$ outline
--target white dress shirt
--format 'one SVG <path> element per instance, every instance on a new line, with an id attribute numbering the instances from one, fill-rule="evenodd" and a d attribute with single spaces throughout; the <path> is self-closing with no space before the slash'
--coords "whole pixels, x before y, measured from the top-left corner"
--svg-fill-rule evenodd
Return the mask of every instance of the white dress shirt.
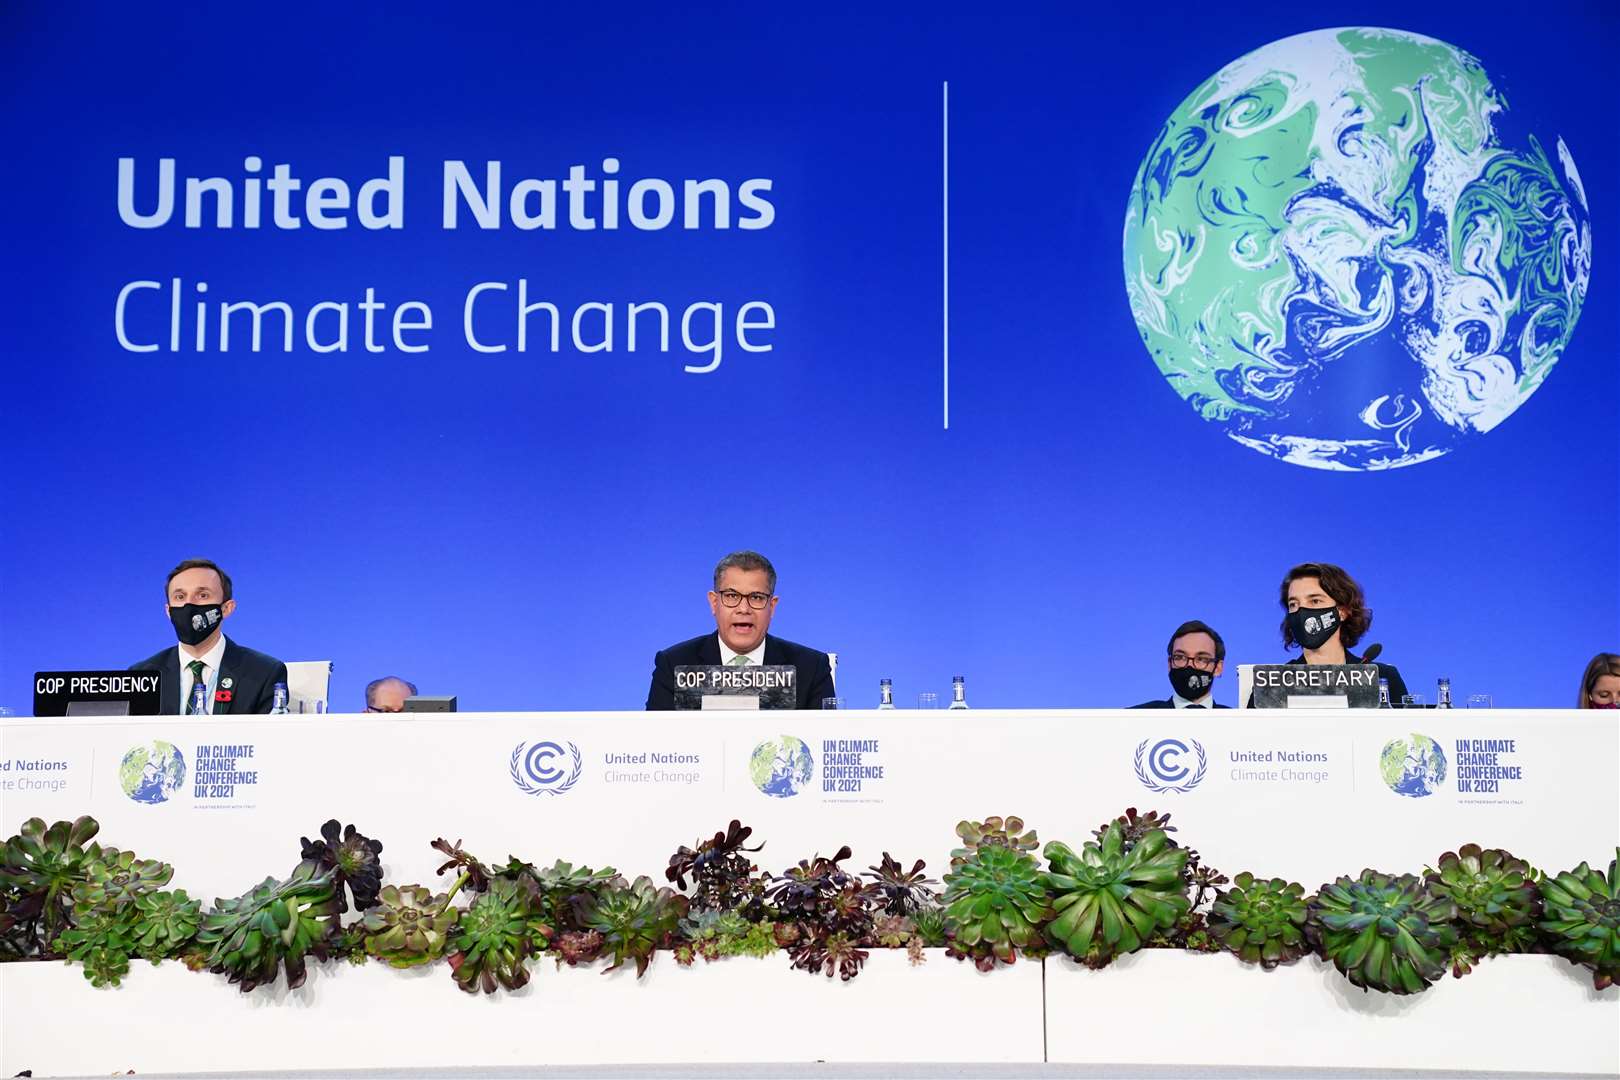
<path id="1" fill-rule="evenodd" d="M 193 689 L 192 674 L 188 666 L 194 659 L 202 661 L 205 665 L 203 673 L 205 689 L 205 712 L 212 713 L 219 676 L 219 671 L 226 645 L 226 637 L 222 633 L 213 646 L 203 655 L 194 657 L 186 651 L 183 645 L 177 644 L 180 668 L 180 686 L 179 711 L 183 716 L 188 711 Z"/>
<path id="2" fill-rule="evenodd" d="M 1189 701 L 1173 691 L 1172 698 L 1173 706 L 1178 709 L 1185 708 L 1196 705 L 1211 709 L 1215 706 L 1212 697 L 1212 691 L 1196 701 Z"/>
<path id="3" fill-rule="evenodd" d="M 761 666 L 764 662 L 765 642 L 763 636 L 759 645 L 746 654 L 740 654 L 729 647 L 722 637 L 717 634 L 723 665 L 730 666 L 737 655 L 746 655 L 750 660 L 749 667 Z"/>

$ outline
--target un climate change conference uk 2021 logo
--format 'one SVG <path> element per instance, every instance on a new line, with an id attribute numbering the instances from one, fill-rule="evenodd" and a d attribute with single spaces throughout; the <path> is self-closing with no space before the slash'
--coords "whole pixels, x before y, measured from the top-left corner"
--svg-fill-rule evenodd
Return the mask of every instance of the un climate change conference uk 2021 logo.
<path id="1" fill-rule="evenodd" d="M 125 795 L 139 803 L 153 805 L 166 802 L 181 789 L 186 775 L 186 764 L 184 756 L 179 749 L 169 742 L 157 740 L 147 745 L 133 747 L 121 759 L 118 774 L 121 788 Z"/>
<path id="2" fill-rule="evenodd" d="M 537 741 L 533 743 L 519 742 L 510 756 L 509 771 L 513 783 L 523 792 L 530 795 L 561 795 L 572 789 L 579 780 L 583 771 L 583 759 L 580 749 L 572 742 Z"/>
<path id="3" fill-rule="evenodd" d="M 780 798 L 795 796 L 811 783 L 816 763 L 809 747 L 803 740 L 791 735 L 783 735 L 777 738 L 765 740 L 756 745 L 750 757 L 749 765 L 750 777 L 757 788 L 765 795 Z"/>
<path id="4" fill-rule="evenodd" d="M 1380 774 L 1392 791 L 1399 795 L 1411 797 L 1425 797 L 1440 789 L 1444 784 L 1447 776 L 1447 761 L 1443 748 L 1433 738 L 1413 732 L 1409 737 L 1393 739 L 1386 743 L 1380 754 Z"/>
<path id="5" fill-rule="evenodd" d="M 1205 778 L 1207 767 L 1207 757 L 1204 747 L 1196 740 L 1183 741 L 1169 738 L 1156 741 L 1144 739 L 1135 750 L 1134 760 L 1136 774 L 1143 785 L 1153 792 L 1187 792 L 1198 786 Z"/>
<path id="6" fill-rule="evenodd" d="M 1511 109 L 1476 58 L 1445 42 L 1406 31 L 1350 26 L 1276 40 L 1230 63 L 1192 91 L 1165 123 L 1138 170 L 1129 199 L 1122 242 L 1127 295 L 1140 334 L 1161 374 L 1200 417 L 1251 449 L 1293 464 L 1332 470 L 1379 470 L 1432 460 L 1494 429 L 1534 394 L 1571 341 L 1589 287 L 1593 234 L 1583 182 L 1564 140 Z"/>

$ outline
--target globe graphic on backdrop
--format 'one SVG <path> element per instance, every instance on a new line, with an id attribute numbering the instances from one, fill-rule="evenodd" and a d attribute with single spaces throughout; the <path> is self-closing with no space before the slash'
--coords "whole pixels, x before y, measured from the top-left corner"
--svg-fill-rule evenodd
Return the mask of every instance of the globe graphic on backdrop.
<path id="1" fill-rule="evenodd" d="M 1424 797 L 1443 787 L 1447 774 L 1447 762 L 1443 749 L 1433 738 L 1413 732 L 1408 738 L 1398 738 L 1387 742 L 1380 754 L 1380 773 L 1387 785 L 1397 794 L 1410 797 Z"/>
<path id="2" fill-rule="evenodd" d="M 1138 330 L 1160 372 L 1198 415 L 1247 447 L 1294 464 L 1332 470 L 1379 470 L 1431 460 L 1497 427 L 1533 394 L 1569 345 L 1587 290 L 1591 266 L 1591 234 L 1585 194 L 1571 152 L 1560 137 L 1532 134 L 1474 57 L 1442 41 L 1398 30 L 1341 27 L 1283 38 L 1230 63 L 1191 93 L 1171 115 L 1140 166 L 1129 198 L 1123 240 L 1127 295 Z"/>
<path id="3" fill-rule="evenodd" d="M 788 734 L 758 743 L 751 754 L 749 766 L 752 781 L 761 792 L 770 796 L 784 798 L 798 794 L 811 780 L 814 770 L 814 761 L 808 746 L 799 738 Z"/>
<path id="4" fill-rule="evenodd" d="M 184 780 L 186 768 L 183 755 L 175 746 L 165 741 L 157 740 L 148 745 L 131 748 L 121 760 L 118 773 L 121 788 L 126 795 L 137 803 L 155 804 L 165 802 L 179 789 Z"/>

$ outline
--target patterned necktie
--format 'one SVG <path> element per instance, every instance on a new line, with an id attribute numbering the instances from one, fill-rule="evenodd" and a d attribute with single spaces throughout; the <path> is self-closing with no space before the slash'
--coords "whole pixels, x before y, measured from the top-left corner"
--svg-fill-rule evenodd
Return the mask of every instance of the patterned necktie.
<path id="1" fill-rule="evenodd" d="M 193 675 L 193 680 L 187 710 L 187 715 L 206 714 L 206 682 L 204 677 L 205 663 L 200 660 L 193 660 L 186 665 Z M 204 692 L 199 695 L 199 687 Z"/>
<path id="2" fill-rule="evenodd" d="M 730 661 L 730 665 L 740 667 L 747 666 L 752 662 L 750 657 L 743 654 L 739 654 Z"/>

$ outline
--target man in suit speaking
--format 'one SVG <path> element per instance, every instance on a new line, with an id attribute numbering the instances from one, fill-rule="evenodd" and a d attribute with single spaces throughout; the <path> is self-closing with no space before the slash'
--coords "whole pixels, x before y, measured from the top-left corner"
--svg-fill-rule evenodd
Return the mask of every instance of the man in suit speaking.
<path id="1" fill-rule="evenodd" d="M 169 647 L 130 668 L 163 673 L 163 714 L 267 714 L 272 711 L 275 686 L 288 684 L 286 664 L 265 654 L 241 646 L 223 636 L 223 624 L 236 608 L 230 577 L 211 560 L 189 558 L 169 573 L 166 583 L 167 613 L 180 642 L 177 647 Z"/>
<path id="2" fill-rule="evenodd" d="M 704 634 L 657 652 L 646 708 L 650 710 L 674 710 L 675 667 L 691 665 L 724 665 L 729 666 L 790 665 L 796 668 L 795 685 L 796 709 L 820 709 L 823 699 L 835 696 L 829 657 L 824 653 L 767 634 L 779 597 L 775 594 L 776 572 L 768 559 L 754 551 L 741 551 L 726 556 L 717 564 L 708 601 L 717 624 L 717 633 Z"/>

